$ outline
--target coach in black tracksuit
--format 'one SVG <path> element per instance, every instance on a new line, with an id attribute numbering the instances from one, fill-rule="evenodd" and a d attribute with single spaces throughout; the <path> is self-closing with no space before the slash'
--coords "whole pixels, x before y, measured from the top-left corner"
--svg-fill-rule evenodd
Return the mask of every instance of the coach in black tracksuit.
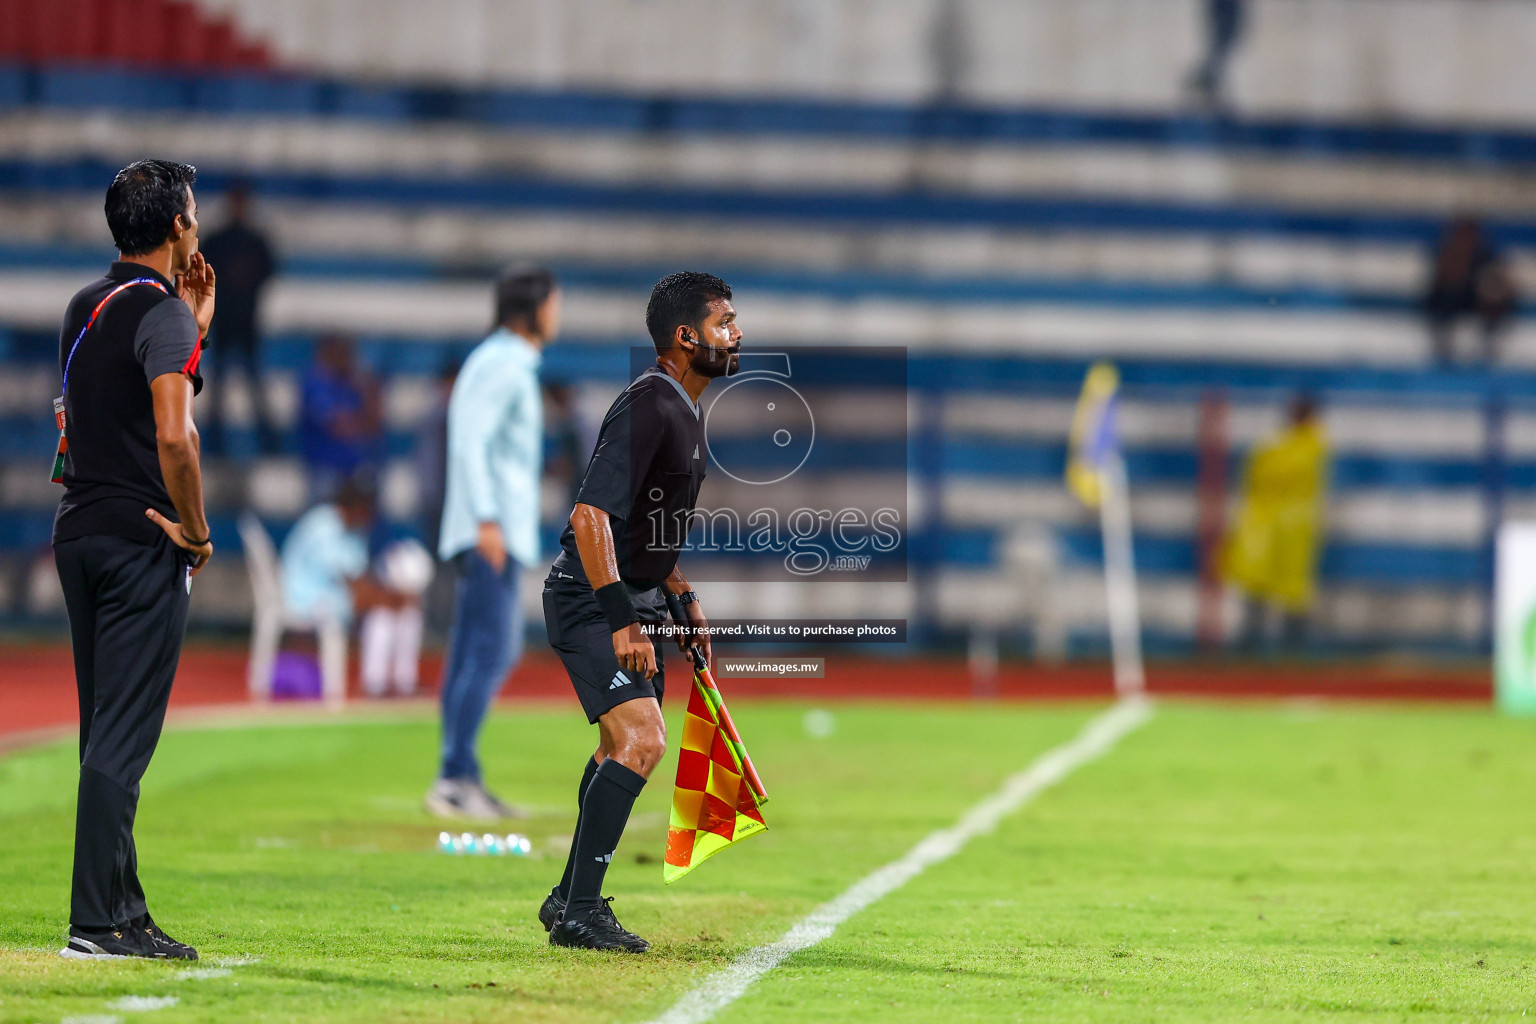
<path id="1" fill-rule="evenodd" d="M 192 580 L 213 553 L 203 506 L 197 434 L 191 415 L 201 349 L 214 306 L 214 274 L 199 253 L 192 166 L 143 160 L 119 171 L 106 194 L 106 216 L 121 257 L 104 276 L 75 294 L 61 329 L 60 363 L 67 443 L 62 479 L 65 489 L 54 523 L 53 548 L 70 622 L 80 710 L 80 769 L 70 921 L 65 957 L 127 956 L 197 959 L 192 947 L 171 939 L 152 921 L 138 877 L 133 827 L 141 779 L 158 741 L 180 652 Z"/>
<path id="2" fill-rule="evenodd" d="M 677 561 L 704 475 L 708 454 L 697 400 L 711 379 L 736 372 L 741 335 L 727 284 L 713 275 L 687 272 L 669 275 L 655 286 L 646 312 L 647 327 L 657 351 L 657 363 L 634 380 L 616 400 L 604 420 L 543 594 L 548 639 L 569 673 L 588 720 L 600 727 L 600 743 L 580 778 L 576 832 L 564 875 L 538 913 L 554 945 L 644 953 L 649 943 L 620 926 L 600 891 L 634 801 L 665 750 L 661 703 L 664 679 L 660 649 L 639 624 L 663 619 L 666 591 L 680 599 L 692 629 L 678 644 L 697 643 L 708 658 L 707 620 Z"/>

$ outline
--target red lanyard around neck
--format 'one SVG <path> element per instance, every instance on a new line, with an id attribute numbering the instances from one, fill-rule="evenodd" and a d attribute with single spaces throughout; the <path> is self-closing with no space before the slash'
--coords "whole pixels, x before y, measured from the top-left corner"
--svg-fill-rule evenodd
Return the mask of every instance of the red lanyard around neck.
<path id="1" fill-rule="evenodd" d="M 67 356 L 63 372 L 62 394 L 67 397 L 69 372 L 76 350 L 99 315 L 110 300 L 126 289 L 136 285 L 150 285 L 170 295 L 164 284 L 154 278 L 140 277 L 119 285 L 108 293 L 94 309 L 73 343 Z"/>

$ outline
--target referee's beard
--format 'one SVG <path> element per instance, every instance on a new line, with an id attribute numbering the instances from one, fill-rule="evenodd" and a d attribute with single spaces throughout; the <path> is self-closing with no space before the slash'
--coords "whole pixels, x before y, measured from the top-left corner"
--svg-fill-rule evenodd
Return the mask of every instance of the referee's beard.
<path id="1" fill-rule="evenodd" d="M 694 352 L 690 361 L 690 369 L 699 376 L 709 379 L 733 375 L 739 371 L 739 345 L 727 349 L 699 344 Z"/>

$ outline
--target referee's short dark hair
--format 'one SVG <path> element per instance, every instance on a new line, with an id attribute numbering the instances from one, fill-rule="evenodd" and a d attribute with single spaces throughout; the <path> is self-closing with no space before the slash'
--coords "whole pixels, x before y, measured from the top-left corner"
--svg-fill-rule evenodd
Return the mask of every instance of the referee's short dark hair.
<path id="1" fill-rule="evenodd" d="M 646 311 L 646 325 L 657 351 L 663 351 L 673 346 L 675 329 L 682 324 L 697 329 L 706 314 L 709 302 L 715 299 L 729 299 L 733 296 L 730 286 L 718 276 L 702 272 L 684 271 L 667 275 L 654 286 Z"/>
<path id="2" fill-rule="evenodd" d="M 557 280 L 553 272 L 545 267 L 528 264 L 514 264 L 503 269 L 498 277 L 495 290 L 496 324 L 502 326 L 512 323 L 527 323 L 557 287 Z"/>
<path id="3" fill-rule="evenodd" d="M 118 172 L 105 194 L 105 215 L 116 247 L 122 255 L 137 256 L 151 252 L 168 241 L 176 217 L 188 215 L 190 188 L 196 181 L 196 168 L 189 164 L 152 159 L 133 162 Z"/>

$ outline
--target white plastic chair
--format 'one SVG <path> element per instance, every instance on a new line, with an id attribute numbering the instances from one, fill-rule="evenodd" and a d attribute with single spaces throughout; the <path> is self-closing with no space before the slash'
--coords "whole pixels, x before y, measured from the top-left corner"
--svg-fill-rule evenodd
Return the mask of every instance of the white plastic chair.
<path id="1" fill-rule="evenodd" d="M 248 687 L 253 700 L 270 701 L 275 660 L 283 634 L 289 629 L 315 633 L 318 641 L 323 699 L 327 707 L 337 711 L 344 706 L 346 693 L 347 629 L 336 617 L 293 613 L 284 603 L 280 561 L 270 535 L 254 514 L 245 511 L 240 518 L 238 526 L 254 597 L 251 649 L 248 666 Z"/>

